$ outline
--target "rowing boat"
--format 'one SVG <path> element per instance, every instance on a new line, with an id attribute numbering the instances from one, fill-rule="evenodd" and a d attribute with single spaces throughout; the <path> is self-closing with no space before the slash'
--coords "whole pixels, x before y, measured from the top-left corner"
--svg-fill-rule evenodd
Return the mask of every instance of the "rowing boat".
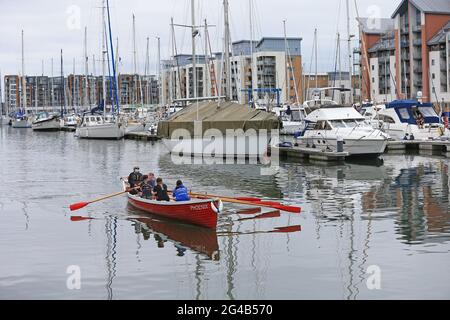
<path id="1" fill-rule="evenodd" d="M 143 199 L 137 195 L 132 195 L 131 193 L 127 193 L 128 201 L 132 206 L 142 211 L 152 214 L 180 221 L 186 223 L 212 229 L 216 229 L 219 209 L 222 206 L 220 200 L 218 201 L 211 199 L 193 199 L 190 201 L 174 202 L 176 201 L 160 201 Z M 129 186 L 127 182 L 122 181 L 123 190 L 126 191 Z"/>

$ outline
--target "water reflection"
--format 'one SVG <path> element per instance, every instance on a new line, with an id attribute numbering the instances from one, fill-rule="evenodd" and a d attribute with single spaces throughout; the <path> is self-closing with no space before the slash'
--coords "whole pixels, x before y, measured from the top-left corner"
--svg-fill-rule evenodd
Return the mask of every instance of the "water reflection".
<path id="1" fill-rule="evenodd" d="M 165 248 L 168 241 L 174 246 L 174 254 L 180 257 L 184 256 L 187 249 L 188 249 L 201 254 L 214 261 L 218 261 L 220 257 L 219 252 L 219 247 L 217 237 L 217 232 L 214 230 L 192 226 L 156 217 L 148 216 L 149 217 L 135 218 L 132 219 L 140 226 L 134 225 L 136 231 L 141 233 L 145 241 L 150 240 L 153 236 L 158 248 Z"/>

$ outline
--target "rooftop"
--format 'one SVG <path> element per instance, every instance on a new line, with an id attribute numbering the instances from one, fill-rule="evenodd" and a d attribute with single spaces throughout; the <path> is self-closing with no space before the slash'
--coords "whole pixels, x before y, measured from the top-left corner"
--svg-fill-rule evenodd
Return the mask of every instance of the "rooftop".
<path id="1" fill-rule="evenodd" d="M 402 0 L 397 8 L 392 15 L 392 18 L 399 14 L 402 9 L 407 2 L 408 1 L 421 11 L 425 13 L 444 14 L 450 14 L 450 0 Z"/>
<path id="2" fill-rule="evenodd" d="M 357 18 L 357 22 L 358 21 L 362 31 L 363 32 L 367 34 L 382 34 L 387 33 L 390 31 L 394 30 L 394 22 L 392 19 L 388 18 Z"/>
<path id="3" fill-rule="evenodd" d="M 430 45 L 436 45 L 441 43 L 445 43 L 446 35 L 449 31 L 450 33 L 450 19 L 445 26 L 431 39 L 429 40 L 427 44 Z"/>

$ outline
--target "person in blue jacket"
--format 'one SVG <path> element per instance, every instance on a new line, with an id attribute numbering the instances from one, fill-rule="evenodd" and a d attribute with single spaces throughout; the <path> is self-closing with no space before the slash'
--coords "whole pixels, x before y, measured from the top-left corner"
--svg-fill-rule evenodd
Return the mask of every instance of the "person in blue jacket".
<path id="1" fill-rule="evenodd" d="M 173 197 L 175 200 L 176 201 L 189 201 L 190 199 L 190 197 L 187 189 L 183 184 L 181 180 L 178 180 L 176 184 L 176 187 L 173 192 Z"/>

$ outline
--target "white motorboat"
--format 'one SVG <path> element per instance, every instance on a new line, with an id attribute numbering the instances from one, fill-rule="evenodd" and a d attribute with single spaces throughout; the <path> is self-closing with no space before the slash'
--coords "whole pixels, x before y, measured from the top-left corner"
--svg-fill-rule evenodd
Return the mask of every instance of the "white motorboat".
<path id="1" fill-rule="evenodd" d="M 79 116 L 76 114 L 70 114 L 62 119 L 61 124 L 61 125 L 66 127 L 70 127 L 74 128 L 75 127 L 79 124 L 81 120 Z"/>
<path id="2" fill-rule="evenodd" d="M 53 114 L 49 114 L 48 112 L 43 112 L 38 114 L 32 123 L 32 127 L 33 131 L 55 131 L 60 130 L 61 126 L 60 125 L 60 121 L 58 116 Z"/>
<path id="3" fill-rule="evenodd" d="M 82 120 L 81 124 L 77 127 L 76 132 L 76 137 L 83 139 L 110 139 L 119 140 L 123 138 L 125 134 L 125 126 L 117 119 L 113 116 L 91 115 L 85 115 Z"/>
<path id="4" fill-rule="evenodd" d="M 324 106 L 310 113 L 305 120 L 306 124 L 306 128 L 296 136 L 296 140 L 300 146 L 304 147 L 321 149 L 325 151 L 341 151 L 348 152 L 350 156 L 368 155 L 369 156 L 378 156 L 384 152 L 389 138 L 389 136 L 377 129 L 375 129 L 367 122 L 363 116 L 352 107 L 337 106 L 333 105 L 331 106 Z"/>
<path id="5" fill-rule="evenodd" d="M 440 122 L 440 118 L 434 109 L 432 103 L 421 103 L 415 100 L 399 100 L 383 105 L 378 105 L 366 110 L 365 115 L 366 119 L 370 119 L 373 127 L 381 130 L 389 134 L 392 139 L 397 140 L 422 140 L 439 139 L 443 136 L 450 136 L 450 134 Z"/>
<path id="6" fill-rule="evenodd" d="M 271 110 L 278 116 L 278 117 L 282 122 L 282 127 L 279 134 L 286 135 L 293 135 L 297 132 L 303 130 L 304 126 L 304 120 L 306 117 L 305 109 L 301 106 L 286 106 L 281 107 L 276 107 Z"/>

